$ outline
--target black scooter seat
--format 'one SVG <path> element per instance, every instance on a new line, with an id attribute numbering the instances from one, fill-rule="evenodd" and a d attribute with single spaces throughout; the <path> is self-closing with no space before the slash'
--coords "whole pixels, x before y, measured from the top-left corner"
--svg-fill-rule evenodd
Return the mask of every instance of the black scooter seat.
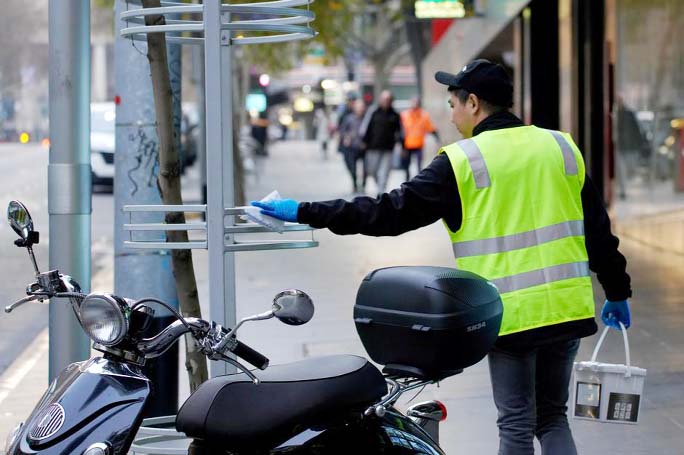
<path id="1" fill-rule="evenodd" d="M 267 448 L 275 447 L 309 425 L 321 423 L 338 415 L 359 411 L 378 401 L 387 391 L 386 381 L 378 369 L 364 358 L 348 355 L 337 355 L 310 359 L 288 364 L 271 366 L 264 371 L 253 371 L 262 383 L 255 385 L 244 373 L 217 377 L 204 382 L 187 400 L 178 413 L 176 424 L 177 430 L 195 439 L 199 439 L 223 450 Z"/>

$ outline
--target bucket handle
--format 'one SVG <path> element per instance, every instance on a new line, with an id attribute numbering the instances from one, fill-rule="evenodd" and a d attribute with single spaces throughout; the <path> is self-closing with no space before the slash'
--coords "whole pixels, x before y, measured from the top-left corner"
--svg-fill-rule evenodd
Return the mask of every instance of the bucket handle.
<path id="1" fill-rule="evenodd" d="M 631 377 L 631 361 L 629 344 L 625 326 L 624 327 L 623 323 L 618 321 L 620 326 L 623 337 L 624 345 L 626 356 L 626 361 L 627 371 L 625 377 Z M 606 326 L 600 337 L 598 342 L 594 350 L 591 358 L 591 362 L 596 362 L 597 356 L 601 346 L 610 328 L 609 326 Z"/>

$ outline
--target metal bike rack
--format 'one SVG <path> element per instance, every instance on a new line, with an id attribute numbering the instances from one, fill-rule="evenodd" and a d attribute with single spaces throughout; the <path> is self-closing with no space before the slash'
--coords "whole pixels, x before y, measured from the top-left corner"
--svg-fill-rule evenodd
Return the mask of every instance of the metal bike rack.
<path id="1" fill-rule="evenodd" d="M 207 222 L 194 222 L 182 224 L 152 223 L 132 223 L 133 213 L 166 212 L 207 213 L 206 205 L 127 205 L 122 207 L 122 211 L 129 214 L 129 223 L 123 224 L 123 230 L 129 232 L 130 238 L 122 243 L 128 248 L 135 249 L 176 250 L 174 249 L 208 249 L 207 232 Z M 224 252 L 252 251 L 302 248 L 316 247 L 318 243 L 311 235 L 311 240 L 271 240 L 249 241 L 238 240 L 236 235 L 232 243 L 225 242 Z M 133 239 L 134 233 L 143 231 L 197 231 L 202 233 L 202 238 L 183 242 L 138 241 Z M 245 223 L 229 223 L 224 228 L 226 237 L 239 234 L 271 233 L 274 231 L 255 223 L 249 222 Z M 286 223 L 283 232 L 289 232 L 314 231 L 310 226 L 296 223 Z M 227 208 L 223 210 L 225 216 L 236 216 L 245 214 L 244 208 Z"/>
<path id="2" fill-rule="evenodd" d="M 129 450 L 129 454 L 134 455 L 187 455 L 187 449 L 191 441 L 191 439 L 175 430 L 175 416 L 160 417 L 145 419 L 134 441 Z"/>
<path id="3" fill-rule="evenodd" d="M 276 240 L 242 241 L 236 239 L 236 235 L 272 232 L 266 228 L 253 223 L 235 223 L 235 217 L 244 213 L 244 209 L 234 207 L 232 131 L 232 75 L 231 46 L 239 45 L 274 43 L 312 38 L 317 33 L 309 26 L 316 16 L 307 8 L 315 0 L 274 0 L 245 4 L 223 3 L 219 0 L 204 0 L 203 4 L 191 4 L 162 1 L 160 8 L 138 8 L 123 12 L 119 17 L 129 25 L 121 30 L 121 36 L 136 40 L 145 40 L 148 33 L 166 33 L 168 42 L 182 44 L 203 45 L 205 52 L 206 145 L 208 201 L 206 205 L 129 205 L 122 209 L 129 214 L 129 222 L 122 227 L 129 232 L 129 240 L 123 243 L 129 248 L 162 250 L 181 249 L 208 249 L 210 298 L 209 318 L 229 327 L 236 325 L 235 298 L 235 271 L 234 252 L 315 247 L 319 244 L 311 235 L 311 240 Z M 131 448 L 131 454 L 185 454 L 188 440 L 173 428 L 175 415 L 145 420 Z M 135 213 L 182 212 L 205 214 L 206 222 L 191 222 L 183 224 L 134 223 Z M 141 231 L 171 231 L 195 231 L 202 238 L 183 243 L 135 241 L 134 234 Z M 145 17 L 151 15 L 175 15 L 166 19 L 166 25 L 145 26 Z M 210 362 L 210 377 L 228 372 L 224 362 Z M 313 231 L 309 226 L 287 223 L 284 232 Z M 194 19 L 174 19 L 186 16 Z"/>

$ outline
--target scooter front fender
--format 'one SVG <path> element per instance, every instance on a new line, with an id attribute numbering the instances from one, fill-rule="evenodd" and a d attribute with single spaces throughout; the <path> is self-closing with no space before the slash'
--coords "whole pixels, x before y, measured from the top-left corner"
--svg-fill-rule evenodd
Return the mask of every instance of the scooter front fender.
<path id="1" fill-rule="evenodd" d="M 24 425 L 9 450 L 7 455 L 60 454 L 81 454 L 94 443 L 103 443 L 107 445 L 113 455 L 126 454 L 141 423 L 143 410 L 150 394 L 150 382 L 138 368 L 124 363 L 97 357 L 84 362 L 71 364 L 52 382 Z"/>

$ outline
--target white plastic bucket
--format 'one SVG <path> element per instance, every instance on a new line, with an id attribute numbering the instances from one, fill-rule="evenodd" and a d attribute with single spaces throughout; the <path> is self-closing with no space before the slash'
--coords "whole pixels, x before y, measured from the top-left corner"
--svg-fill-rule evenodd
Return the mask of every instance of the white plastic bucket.
<path id="1" fill-rule="evenodd" d="M 577 419 L 589 420 L 601 422 L 629 424 L 634 424 L 638 423 L 644 385 L 647 372 L 645 369 L 637 367 L 631 365 L 629 344 L 625 327 L 620 323 L 623 336 L 626 356 L 626 364 L 612 364 L 596 362 L 598 352 L 609 330 L 609 326 L 605 328 L 594 350 L 590 361 L 574 362 L 574 369 L 572 416 Z"/>

